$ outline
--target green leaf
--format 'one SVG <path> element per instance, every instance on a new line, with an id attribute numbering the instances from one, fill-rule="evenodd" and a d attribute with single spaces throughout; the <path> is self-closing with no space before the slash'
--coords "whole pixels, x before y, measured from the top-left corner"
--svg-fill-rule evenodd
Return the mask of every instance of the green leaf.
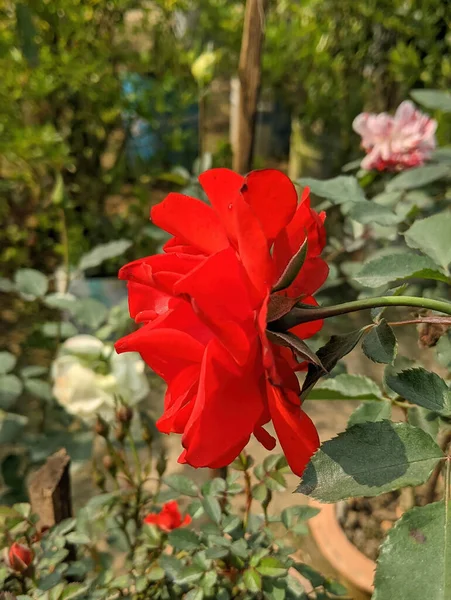
<path id="1" fill-rule="evenodd" d="M 192 497 L 198 497 L 199 493 L 198 488 L 195 483 L 186 476 L 182 475 L 173 474 L 165 477 L 163 481 L 169 487 L 175 490 L 181 494 Z"/>
<path id="2" fill-rule="evenodd" d="M 188 593 L 183 596 L 183 600 L 203 600 L 204 596 L 204 592 L 202 589 L 198 588 L 193 588 L 195 589 L 191 589 Z"/>
<path id="3" fill-rule="evenodd" d="M 59 600 L 74 600 L 82 596 L 87 591 L 87 587 L 81 583 L 70 583 L 66 584 L 63 592 Z"/>
<path id="4" fill-rule="evenodd" d="M 446 270 L 451 262 L 451 212 L 444 211 L 427 218 L 418 220 L 412 225 L 404 235 L 406 242 L 411 248 L 418 249 L 422 252 L 430 257 L 433 261 L 441 266 Z"/>
<path id="5" fill-rule="evenodd" d="M 181 550 L 194 550 L 200 546 L 200 539 L 197 534 L 193 531 L 188 529 L 175 529 L 169 533 L 168 538 L 169 543 L 175 548 Z"/>
<path id="6" fill-rule="evenodd" d="M 274 557 L 266 557 L 261 560 L 261 562 L 257 565 L 256 569 L 262 576 L 267 577 L 281 577 L 287 575 L 287 569 L 283 563 L 278 559 Z"/>
<path id="7" fill-rule="evenodd" d="M 176 578 L 176 582 L 181 585 L 187 584 L 188 583 L 192 583 L 200 580 L 204 573 L 204 570 L 200 567 L 196 565 L 190 565 L 192 566 L 185 567 L 180 571 Z"/>
<path id="8" fill-rule="evenodd" d="M 51 203 L 58 205 L 62 203 L 64 199 L 65 194 L 64 183 L 63 179 L 59 171 L 56 176 L 55 183 L 51 195 Z"/>
<path id="9" fill-rule="evenodd" d="M 360 375 L 353 375 L 345 373 L 336 376 L 327 378 L 319 382 L 308 395 L 308 399 L 323 400 L 336 400 L 351 399 L 374 400 L 383 398 L 382 392 L 376 383 L 368 377 Z"/>
<path id="10" fill-rule="evenodd" d="M 299 185 L 304 187 L 308 186 L 313 194 L 329 200 L 335 204 L 339 204 L 351 201 L 354 202 L 365 201 L 366 197 L 356 178 L 352 176 L 340 176 L 327 180 L 319 180 L 311 178 L 302 178 L 298 180 Z"/>
<path id="11" fill-rule="evenodd" d="M 445 112 L 451 112 L 451 93 L 443 90 L 433 90 L 419 89 L 417 90 L 411 90 L 410 93 L 411 97 L 419 104 L 429 109 L 436 110 L 441 110 Z"/>
<path id="12" fill-rule="evenodd" d="M 354 204 L 348 214 L 350 218 L 362 224 L 366 225 L 375 223 L 384 226 L 395 225 L 402 221 L 403 217 L 395 214 L 390 208 L 376 203 L 372 201 L 368 201 L 364 202 L 358 202 Z"/>
<path id="13" fill-rule="evenodd" d="M 364 329 L 351 332 L 347 334 L 332 336 L 326 344 L 317 351 L 317 355 L 326 371 L 329 372 L 334 368 L 338 361 L 353 350 L 360 340 L 363 334 Z M 309 364 L 307 374 L 301 392 L 301 399 L 305 398 L 318 380 L 324 373 L 323 369 L 313 364 Z"/>
<path id="14" fill-rule="evenodd" d="M 221 520 L 221 507 L 218 500 L 212 496 L 207 496 L 202 499 L 202 505 L 206 513 L 215 523 L 219 523 Z"/>
<path id="15" fill-rule="evenodd" d="M 269 340 L 275 344 L 290 348 L 301 360 L 305 360 L 315 365 L 323 370 L 321 362 L 318 357 L 302 339 L 298 338 L 295 334 L 288 332 L 275 332 L 267 330 L 266 334 Z"/>
<path id="16" fill-rule="evenodd" d="M 16 289 L 14 283 L 10 280 L 6 278 L 0 277 L 0 292 L 4 292 L 6 293 L 14 291 Z"/>
<path id="17" fill-rule="evenodd" d="M 385 378 L 387 385 L 400 396 L 410 402 L 446 417 L 451 416 L 451 392 L 444 380 L 436 374 L 428 371 L 423 368 L 414 368 L 402 371 L 398 373 L 391 371 L 387 372 Z"/>
<path id="18" fill-rule="evenodd" d="M 391 402 L 384 400 L 380 401 L 368 401 L 361 404 L 351 415 L 348 421 L 348 427 L 361 423 L 382 421 L 382 420 L 391 418 Z"/>
<path id="19" fill-rule="evenodd" d="M 0 351 L 0 375 L 4 375 L 12 370 L 16 364 L 17 360 L 15 356 L 11 353 L 6 351 Z"/>
<path id="20" fill-rule="evenodd" d="M 378 325 L 371 329 L 367 335 L 364 338 L 362 345 L 362 349 L 365 355 L 373 362 L 387 364 L 392 364 L 397 354 L 397 341 L 392 329 L 384 319 L 381 319 Z"/>
<path id="21" fill-rule="evenodd" d="M 258 593 L 262 588 L 262 579 L 260 574 L 253 568 L 249 568 L 244 571 L 243 576 L 243 581 L 246 589 L 252 593 Z"/>
<path id="22" fill-rule="evenodd" d="M 311 583 L 314 588 L 321 586 L 325 583 L 325 579 L 323 576 L 310 566 L 302 563 L 295 563 L 293 566 L 301 575 Z"/>
<path id="23" fill-rule="evenodd" d="M 313 497 L 323 502 L 334 502 L 351 497 L 374 496 L 403 487 L 423 484 L 429 476 L 437 461 L 443 458 L 443 453 L 431 437 L 422 430 L 405 423 L 392 423 L 387 421 L 356 424 L 336 437 L 324 443 L 311 460 L 307 467 L 297 491 Z"/>
<path id="24" fill-rule="evenodd" d="M 16 375 L 10 374 L 0 376 L 0 409 L 7 409 L 11 408 L 15 401 L 20 395 L 23 389 L 23 385 L 20 379 Z"/>
<path id="25" fill-rule="evenodd" d="M 421 507 L 416 507 L 406 512 L 390 531 L 381 547 L 376 571 L 374 600 L 392 600 L 396 598 L 409 598 L 409 600 L 421 600 L 428 598 L 435 600 L 449 600 L 451 596 L 451 527 L 450 502 L 441 501 Z"/>
<path id="26" fill-rule="evenodd" d="M 66 538 L 69 543 L 76 545 L 90 545 L 92 542 L 91 538 L 86 534 L 79 532 L 75 531 L 68 534 L 67 534 Z"/>
<path id="27" fill-rule="evenodd" d="M 155 566 L 150 569 L 146 576 L 149 581 L 158 581 L 164 579 L 165 575 L 165 572 L 163 568 L 156 566 Z"/>
<path id="28" fill-rule="evenodd" d="M 93 298 L 85 298 L 76 301 L 75 305 L 72 310 L 74 317 L 78 324 L 85 325 L 91 329 L 95 330 L 106 320 L 108 313 L 107 307 L 101 302 Z"/>
<path id="29" fill-rule="evenodd" d="M 25 389 L 32 395 L 43 400 L 50 401 L 53 396 L 51 387 L 48 382 L 38 379 L 29 378 L 24 380 Z"/>
<path id="30" fill-rule="evenodd" d="M 76 305 L 77 299 L 73 294 L 67 293 L 53 293 L 47 295 L 43 300 L 44 304 L 50 308 L 61 310 L 67 310 L 72 311 Z"/>
<path id="31" fill-rule="evenodd" d="M 20 373 L 23 378 L 29 378 L 38 377 L 42 375 L 47 374 L 49 369 L 46 367 L 44 367 L 36 365 L 31 365 L 26 367 L 25 367 L 20 370 Z"/>
<path id="32" fill-rule="evenodd" d="M 17 442 L 21 435 L 24 428 L 28 421 L 26 417 L 13 413 L 7 413 L 1 410 L 0 411 L 0 444 L 9 444 Z"/>
<path id="33" fill-rule="evenodd" d="M 320 511 L 314 507 L 306 506 L 293 506 L 287 508 L 282 511 L 281 516 L 281 520 L 287 529 L 291 529 L 296 523 L 299 520 L 305 521 L 317 515 Z"/>
<path id="34" fill-rule="evenodd" d="M 34 269 L 24 269 L 26 268 L 17 270 L 14 276 L 14 280 L 18 291 L 26 296 L 34 298 L 44 296 L 48 288 L 48 278 L 42 273 Z"/>
<path id="35" fill-rule="evenodd" d="M 47 322 L 42 324 L 40 328 L 43 335 L 50 338 L 57 338 L 61 336 L 61 339 L 66 339 L 74 336 L 79 332 L 72 323 L 68 323 L 64 322 L 60 323 L 56 322 Z"/>
<path id="36" fill-rule="evenodd" d="M 449 283 L 449 278 L 439 270 L 436 264 L 427 257 L 407 252 L 381 256 L 365 263 L 361 270 L 354 276 L 354 280 L 361 285 L 365 287 L 375 288 L 385 286 L 390 283 L 412 278 L 437 280 Z"/>
<path id="37" fill-rule="evenodd" d="M 101 264 L 106 260 L 120 256 L 133 244 L 130 240 L 121 239 L 97 246 L 87 253 L 82 256 L 78 266 L 78 270 L 82 271 L 99 266 Z"/>
<path id="38" fill-rule="evenodd" d="M 408 408 L 408 422 L 412 425 L 420 428 L 431 436 L 435 440 L 437 440 L 437 436 L 440 428 L 440 420 L 438 415 L 430 411 L 419 406 Z"/>
<path id="39" fill-rule="evenodd" d="M 401 173 L 393 178 L 386 186 L 386 191 L 403 190 L 408 190 L 421 187 L 440 179 L 449 174 L 450 170 L 446 165 L 440 164 L 436 165 L 428 165 L 410 169 Z"/>
<path id="40" fill-rule="evenodd" d="M 306 259 L 308 248 L 308 240 L 306 238 L 297 252 L 293 256 L 288 263 L 288 264 L 277 282 L 272 289 L 272 293 L 286 289 L 292 284 L 298 275 Z"/>
<path id="41" fill-rule="evenodd" d="M 252 495 L 254 499 L 261 503 L 265 502 L 267 500 L 268 494 L 269 492 L 267 486 L 262 483 L 260 483 L 253 486 L 252 491 Z"/>

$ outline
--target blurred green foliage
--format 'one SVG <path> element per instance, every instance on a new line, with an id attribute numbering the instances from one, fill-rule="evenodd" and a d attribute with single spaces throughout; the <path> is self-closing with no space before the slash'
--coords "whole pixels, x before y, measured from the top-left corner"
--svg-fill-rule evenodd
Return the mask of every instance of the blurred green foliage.
<path id="1" fill-rule="evenodd" d="M 219 53 L 214 76 L 224 79 L 236 74 L 245 4 L 242 0 L 108 0 L 0 0 L 0 206 L 0 258 L 9 275 L 22 265 L 53 270 L 63 257 L 65 219 L 71 263 L 75 264 L 82 253 L 97 244 L 123 237 L 135 240 L 134 256 L 149 253 L 149 230 L 144 227 L 150 203 L 160 200 L 168 185 L 167 172 L 176 165 L 190 166 L 197 150 L 197 85 L 190 68 L 210 44 Z M 323 174 L 332 174 L 357 151 L 358 141 L 351 128 L 352 119 L 364 108 L 375 110 L 393 109 L 413 88 L 432 87 L 445 90 L 451 82 L 450 35 L 447 26 L 448 0 L 311 0 L 271 0 L 266 18 L 263 83 L 291 115 L 300 118 L 306 141 L 320 148 Z M 145 143 L 159 146 L 144 159 L 130 160 L 128 145 L 138 124 L 146 123 L 153 135 Z M 137 76 L 139 92 L 124 93 L 124 82 L 128 76 Z M 119 262 L 107 264 L 104 273 L 113 274 Z M 442 137 L 451 129 L 441 126 Z"/>

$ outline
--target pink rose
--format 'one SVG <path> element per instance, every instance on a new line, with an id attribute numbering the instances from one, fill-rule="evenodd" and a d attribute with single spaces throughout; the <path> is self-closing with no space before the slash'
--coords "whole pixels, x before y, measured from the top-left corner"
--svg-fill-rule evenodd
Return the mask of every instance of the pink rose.
<path id="1" fill-rule="evenodd" d="M 436 146 L 435 132 L 437 127 L 436 121 L 415 108 L 414 104 L 409 101 L 404 101 L 399 106 L 394 116 L 384 113 L 377 114 L 369 113 L 362 113 L 354 119 L 353 128 L 362 138 L 361 144 L 367 155 L 362 161 L 361 166 L 367 170 L 376 169 L 380 171 L 384 170 L 399 171 L 412 167 L 422 165 L 431 155 Z"/>

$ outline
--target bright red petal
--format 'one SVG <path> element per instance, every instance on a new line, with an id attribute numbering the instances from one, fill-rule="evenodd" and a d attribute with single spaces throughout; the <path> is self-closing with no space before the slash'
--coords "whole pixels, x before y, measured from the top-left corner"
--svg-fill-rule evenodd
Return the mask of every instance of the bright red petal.
<path id="1" fill-rule="evenodd" d="M 193 466 L 200 467 L 216 465 L 219 459 L 225 465 L 229 459 L 229 452 L 237 454 L 250 437 L 264 410 L 264 398 L 261 387 L 262 373 L 258 369 L 258 362 L 249 361 L 247 367 L 242 369 L 241 378 L 231 374 L 227 356 L 217 341 L 213 340 L 208 346 L 203 359 L 199 385 L 199 390 L 194 408 L 182 439 L 183 446 L 187 449 L 185 460 Z"/>
<path id="2" fill-rule="evenodd" d="M 254 301 L 257 306 L 261 305 L 265 297 L 272 286 L 274 281 L 274 270 L 269 250 L 268 242 L 257 218 L 250 207 L 240 196 L 235 203 L 234 207 L 238 237 L 238 248 L 240 258 L 250 281 L 254 289 Z"/>
<path id="3" fill-rule="evenodd" d="M 162 202 L 152 208 L 151 219 L 156 225 L 172 234 L 188 245 L 194 246 L 207 254 L 217 252 L 228 247 L 229 243 L 225 230 L 213 209 L 201 201 L 178 193 L 170 193 Z"/>
<path id="4" fill-rule="evenodd" d="M 230 241 L 235 243 L 237 239 L 236 225 L 233 207 L 243 185 L 245 180 L 242 176 L 228 169 L 221 168 L 217 168 L 206 171 L 199 176 L 199 181 L 206 194 L 224 226 Z"/>
<path id="5" fill-rule="evenodd" d="M 293 392 L 285 392 L 268 384 L 268 399 L 271 416 L 277 435 L 285 455 L 292 471 L 299 476 L 301 476 L 310 459 L 319 447 L 320 443 L 317 431 L 313 423 L 310 419 L 307 414 L 302 411 L 300 403 L 296 406 L 293 401 L 289 401 L 284 398 L 284 393 L 293 394 Z"/>
<path id="6" fill-rule="evenodd" d="M 298 198 L 296 190 L 290 179 L 280 171 L 272 169 L 265 169 L 250 172 L 246 177 L 245 185 L 242 191 L 243 196 L 259 220 L 264 233 L 269 242 L 273 241 L 282 229 L 286 227 L 295 214 Z"/>
<path id="7" fill-rule="evenodd" d="M 276 439 L 270 434 L 263 428 L 263 427 L 259 426 L 254 429 L 254 434 L 258 441 L 269 451 L 273 450 L 276 445 Z"/>

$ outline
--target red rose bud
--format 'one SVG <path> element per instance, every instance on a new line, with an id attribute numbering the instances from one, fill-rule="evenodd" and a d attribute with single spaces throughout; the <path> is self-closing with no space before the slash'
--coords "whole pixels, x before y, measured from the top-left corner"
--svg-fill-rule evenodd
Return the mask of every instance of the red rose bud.
<path id="1" fill-rule="evenodd" d="M 6 552 L 5 561 L 8 567 L 15 571 L 20 573 L 24 573 L 32 563 L 34 555 L 33 551 L 27 546 L 14 542 Z"/>
<path id="2" fill-rule="evenodd" d="M 133 261 L 122 268 L 118 277 L 128 281 L 130 315 L 141 327 L 115 343 L 117 352 L 139 352 L 146 363 L 168 383 L 164 412 L 156 424 L 160 432 L 181 434 L 184 449 L 178 461 L 197 467 L 221 468 L 234 462 L 253 434 L 268 451 L 274 448 L 277 440 L 263 427 L 271 421 L 291 469 L 299 476 L 320 444 L 315 426 L 301 407 L 299 396 L 300 390 L 295 370 L 299 365 L 295 349 L 303 346 L 301 342 L 290 347 L 269 331 L 277 315 L 282 316 L 296 304 L 318 306 L 313 296 L 326 280 L 329 268 L 320 255 L 326 243 L 325 214 L 315 212 L 310 206 L 309 189 L 305 188 L 300 199 L 294 186 L 286 175 L 273 169 L 254 171 L 244 177 L 227 169 L 212 169 L 201 174 L 199 180 L 211 204 L 177 193 L 171 193 L 151 210 L 152 223 L 174 236 L 165 244 L 163 253 Z M 305 340 L 321 330 L 323 320 L 289 326 L 284 338 Z"/>
<path id="3" fill-rule="evenodd" d="M 146 516 L 143 523 L 156 525 L 161 530 L 167 533 L 177 528 L 186 526 L 190 524 L 192 520 L 189 514 L 185 515 L 183 519 L 176 501 L 171 501 L 164 504 L 162 510 L 158 513 L 152 513 Z"/>

